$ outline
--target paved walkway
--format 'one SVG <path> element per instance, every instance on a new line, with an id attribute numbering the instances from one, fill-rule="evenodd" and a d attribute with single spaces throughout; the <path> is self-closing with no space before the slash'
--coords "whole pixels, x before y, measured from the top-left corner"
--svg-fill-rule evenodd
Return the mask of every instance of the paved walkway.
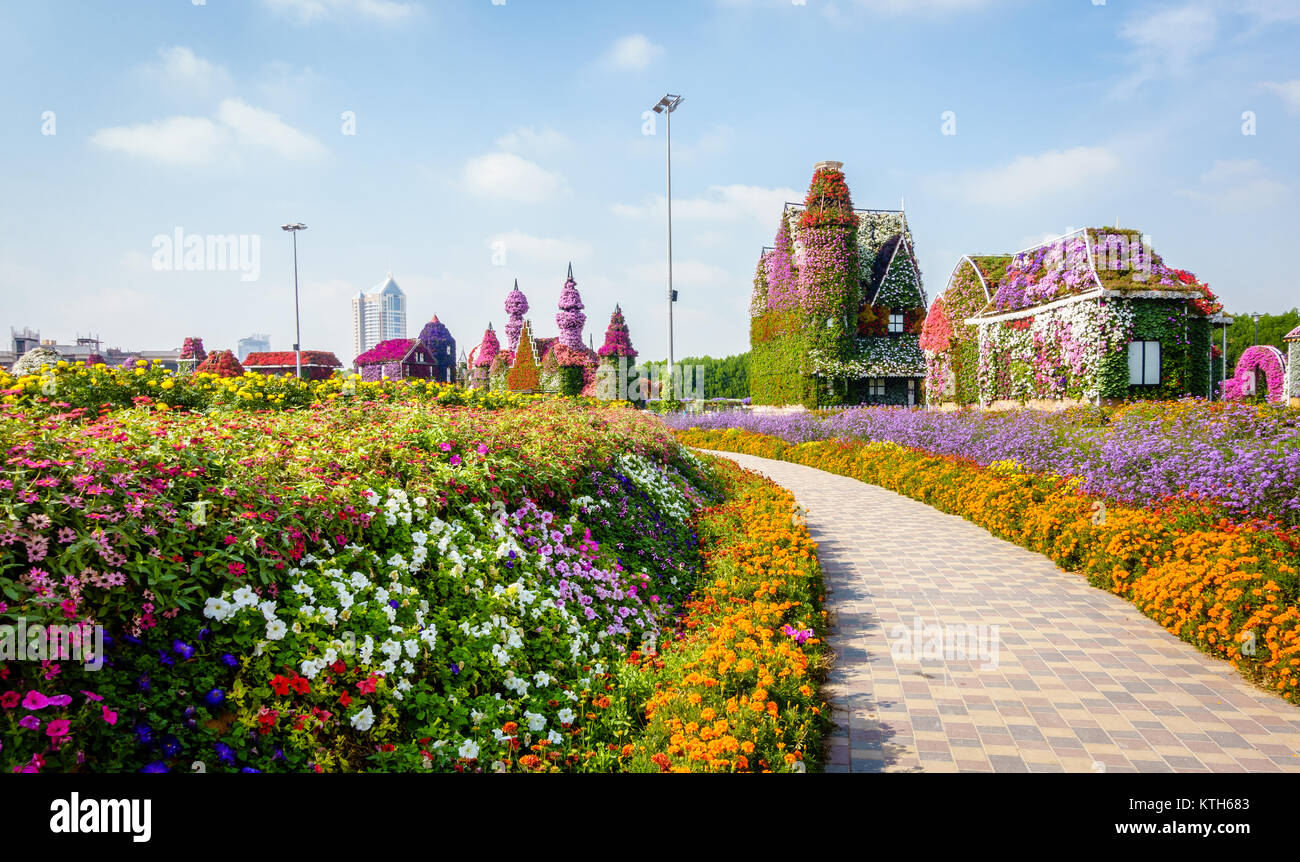
<path id="1" fill-rule="evenodd" d="M 994 537 L 974 524 L 879 487 L 795 464 L 718 452 L 790 489 L 809 512 L 807 521 L 827 577 L 835 664 L 827 685 L 837 726 L 830 739 L 827 772 L 1300 771 L 1300 707 L 1249 685 L 1230 666 L 1173 637 L 1124 600 L 1057 568 L 1049 559 Z M 963 634 L 975 636 L 952 641 L 944 658 L 940 639 Z"/>

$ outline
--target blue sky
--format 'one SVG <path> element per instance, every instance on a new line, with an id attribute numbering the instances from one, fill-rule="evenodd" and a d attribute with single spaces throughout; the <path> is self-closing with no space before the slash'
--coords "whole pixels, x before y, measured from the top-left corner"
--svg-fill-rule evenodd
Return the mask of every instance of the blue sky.
<path id="1" fill-rule="evenodd" d="M 409 298 L 411 333 L 436 312 L 464 347 L 478 341 L 488 321 L 503 326 L 502 300 L 518 277 L 539 335 L 550 334 L 566 264 L 571 259 L 597 345 L 616 301 L 623 304 L 636 346 L 647 356 L 664 355 L 664 126 L 647 136 L 641 114 L 667 91 L 686 95 L 672 128 L 677 353 L 726 355 L 747 349 L 749 284 L 760 247 L 771 242 L 783 200 L 801 200 L 816 160 L 842 160 L 857 206 L 893 209 L 904 196 L 931 299 L 961 253 L 1011 251 L 1075 227 L 1115 223 L 1147 231 L 1168 264 L 1196 272 L 1237 312 L 1283 310 L 1299 303 L 1295 277 L 1300 128 L 1300 0 L 1125 2 L 1121 0 L 724 0 L 675 3 L 363 0 L 225 0 L 112 3 L 49 1 L 0 8 L 0 193 L 0 326 L 31 326 L 63 342 L 90 331 L 123 348 L 169 348 L 196 334 L 213 350 L 252 332 L 269 332 L 277 350 L 293 342 L 290 244 L 278 225 L 296 219 L 310 226 L 299 238 L 303 344 L 351 359 L 349 296 L 382 280 L 390 267 Z M 153 238 L 179 228 L 186 234 L 259 236 L 260 270 L 252 281 L 233 271 L 158 271 Z M 943 135 L 944 112 L 955 114 L 956 134 Z"/>

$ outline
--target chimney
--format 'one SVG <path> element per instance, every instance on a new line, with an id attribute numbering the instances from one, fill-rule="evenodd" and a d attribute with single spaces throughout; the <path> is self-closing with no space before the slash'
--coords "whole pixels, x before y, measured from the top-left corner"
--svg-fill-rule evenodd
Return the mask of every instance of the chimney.
<path id="1" fill-rule="evenodd" d="M 842 170 L 843 162 L 837 161 L 818 161 L 814 167 L 814 172 L 824 169 Z"/>

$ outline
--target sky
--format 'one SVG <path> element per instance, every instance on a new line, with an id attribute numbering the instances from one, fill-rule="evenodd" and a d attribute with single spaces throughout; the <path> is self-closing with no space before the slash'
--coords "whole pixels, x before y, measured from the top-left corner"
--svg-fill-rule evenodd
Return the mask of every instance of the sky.
<path id="1" fill-rule="evenodd" d="M 297 221 L 302 344 L 352 360 L 350 296 L 393 275 L 408 296 L 409 336 L 436 313 L 465 349 L 507 321 L 501 304 L 516 278 L 529 300 L 536 335 L 555 335 L 555 306 L 571 260 L 597 347 L 616 303 L 622 304 L 636 347 L 649 359 L 666 354 L 665 126 L 646 112 L 666 91 L 686 97 L 672 119 L 672 196 L 676 355 L 732 355 L 748 348 L 748 302 L 757 256 L 775 233 L 783 201 L 802 201 L 816 161 L 842 160 L 856 207 L 906 208 L 930 299 L 939 294 L 960 254 L 1011 252 L 1075 228 L 1116 224 L 1145 231 L 1167 264 L 1195 272 L 1237 313 L 1282 311 L 1300 303 L 1292 262 L 1300 220 L 1294 200 L 1300 181 L 1300 0 L 696 0 L 692 2 L 559 2 L 555 0 L 197 0 L 11 3 L 0 13 L 0 327 L 31 327 L 62 343 L 92 333 L 123 349 L 168 349 L 195 335 L 212 351 L 258 331 L 284 350 L 294 341 L 293 257 L 283 223 Z M 225 263 L 208 237 L 242 237 L 244 256 Z M 167 253 L 176 233 L 200 237 L 203 254 Z"/>

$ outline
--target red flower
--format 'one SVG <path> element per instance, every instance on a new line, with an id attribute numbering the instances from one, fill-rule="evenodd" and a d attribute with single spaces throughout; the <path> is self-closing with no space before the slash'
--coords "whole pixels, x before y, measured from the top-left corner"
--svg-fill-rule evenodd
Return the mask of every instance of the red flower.
<path id="1" fill-rule="evenodd" d="M 281 696 L 290 694 L 290 687 L 291 683 L 289 679 L 281 675 L 276 675 L 272 678 L 271 683 L 274 693 Z"/>
<path id="2" fill-rule="evenodd" d="M 362 694 L 372 694 L 376 691 L 378 678 L 370 675 L 367 679 L 356 682 L 356 686 Z"/>
<path id="3" fill-rule="evenodd" d="M 339 702 L 343 707 L 347 707 L 351 704 L 352 700 L 351 696 L 345 691 L 341 693 L 339 698 Z"/>

